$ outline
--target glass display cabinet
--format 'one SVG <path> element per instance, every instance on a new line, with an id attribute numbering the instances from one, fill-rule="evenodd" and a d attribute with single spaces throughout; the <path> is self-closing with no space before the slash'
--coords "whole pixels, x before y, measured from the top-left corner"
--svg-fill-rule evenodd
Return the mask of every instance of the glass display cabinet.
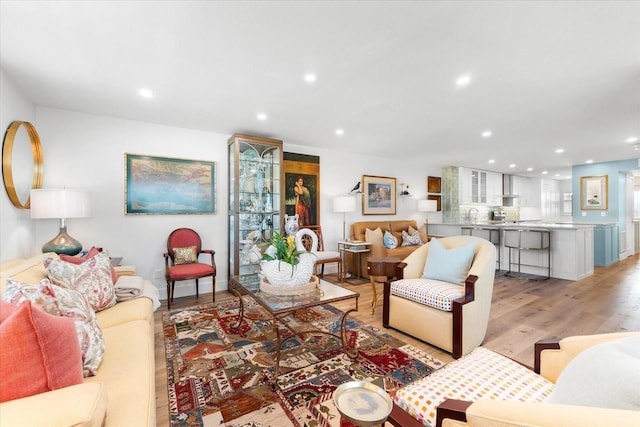
<path id="1" fill-rule="evenodd" d="M 239 134 L 235 134 L 228 139 L 229 183 L 229 276 L 253 274 L 257 273 L 264 243 L 269 241 L 274 230 L 279 231 L 281 227 L 281 220 L 284 209 L 284 200 L 281 193 L 283 150 L 283 142 L 279 140 Z"/>

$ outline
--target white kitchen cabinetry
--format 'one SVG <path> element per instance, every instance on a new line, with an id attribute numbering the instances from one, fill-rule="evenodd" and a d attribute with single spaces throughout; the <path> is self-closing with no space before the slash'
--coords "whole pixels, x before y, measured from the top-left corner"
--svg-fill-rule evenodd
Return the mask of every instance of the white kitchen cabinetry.
<path id="1" fill-rule="evenodd" d="M 460 204 L 466 204 L 501 205 L 502 183 L 502 175 L 499 173 L 460 167 L 459 170 L 459 184 Z"/>
<path id="2" fill-rule="evenodd" d="M 513 194 L 519 196 L 517 202 L 519 206 L 531 206 L 531 186 L 530 179 L 526 177 L 516 176 L 512 176 L 512 190 Z"/>

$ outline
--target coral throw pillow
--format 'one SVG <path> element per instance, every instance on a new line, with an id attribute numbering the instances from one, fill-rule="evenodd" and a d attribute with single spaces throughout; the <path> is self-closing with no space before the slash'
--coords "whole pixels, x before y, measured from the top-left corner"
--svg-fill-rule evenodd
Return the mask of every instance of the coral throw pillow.
<path id="1" fill-rule="evenodd" d="M 115 288 L 111 276 L 111 264 L 108 256 L 104 253 L 98 253 L 81 264 L 77 265 L 67 262 L 50 258 L 44 259 L 44 264 L 50 280 L 56 285 L 69 289 L 76 290 L 85 296 L 93 309 L 97 312 L 115 305 L 117 301 L 116 297 Z"/>
<path id="2" fill-rule="evenodd" d="M 31 301 L 25 301 L 18 307 L 3 301 L 0 304 L 0 341 L 2 348 L 0 355 L 0 402 L 21 398 L 81 383 L 83 379 L 81 353 L 72 319 L 50 315 L 32 305 Z"/>
<path id="3" fill-rule="evenodd" d="M 102 251 L 93 246 L 87 253 L 84 257 L 73 256 L 62 254 L 60 255 L 60 259 L 67 262 L 70 262 L 77 265 L 81 264 L 89 259 L 102 252 Z M 118 279 L 118 274 L 116 270 L 112 264 L 111 269 L 112 282 L 115 283 Z"/>
<path id="4" fill-rule="evenodd" d="M 48 279 L 43 279 L 39 285 L 27 284 L 21 284 L 9 278 L 2 296 L 2 300 L 17 305 L 27 300 L 33 301 L 32 303 L 46 312 L 55 316 L 71 318 L 75 324 L 76 339 L 79 343 L 82 356 L 83 376 L 95 375 L 105 353 L 105 348 L 103 335 L 96 318 L 94 311 L 81 293 L 51 284 Z"/>
<path id="5" fill-rule="evenodd" d="M 174 253 L 174 265 L 178 265 L 196 263 L 197 261 L 196 246 L 190 246 L 188 247 L 179 247 L 173 249 Z"/>

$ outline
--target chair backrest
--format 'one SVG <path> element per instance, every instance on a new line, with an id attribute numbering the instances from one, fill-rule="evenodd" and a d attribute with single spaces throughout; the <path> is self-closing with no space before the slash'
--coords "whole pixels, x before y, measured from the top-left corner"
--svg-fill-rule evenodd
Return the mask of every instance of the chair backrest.
<path id="1" fill-rule="evenodd" d="M 201 239 L 198 233 L 192 229 L 188 228 L 180 228 L 171 232 L 167 240 L 167 251 L 172 260 L 174 259 L 174 248 L 194 246 L 196 247 L 196 254 L 199 254 L 201 250 Z"/>
<path id="2" fill-rule="evenodd" d="M 305 226 L 304 228 L 310 229 L 312 231 L 316 234 L 318 241 L 317 251 L 324 251 L 324 247 L 321 226 Z M 308 236 L 303 236 L 302 241 L 304 246 L 307 251 L 310 251 L 312 242 L 311 238 Z"/>

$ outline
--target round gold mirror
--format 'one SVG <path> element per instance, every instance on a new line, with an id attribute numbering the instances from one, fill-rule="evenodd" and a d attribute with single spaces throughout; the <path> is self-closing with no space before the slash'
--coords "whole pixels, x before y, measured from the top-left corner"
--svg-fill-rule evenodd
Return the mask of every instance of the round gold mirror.
<path id="1" fill-rule="evenodd" d="M 29 122 L 15 121 L 10 124 L 5 134 L 2 150 L 2 171 L 4 186 L 13 205 L 20 209 L 30 209 L 30 190 L 42 188 L 43 172 L 43 160 L 41 143 L 35 127 Z"/>

